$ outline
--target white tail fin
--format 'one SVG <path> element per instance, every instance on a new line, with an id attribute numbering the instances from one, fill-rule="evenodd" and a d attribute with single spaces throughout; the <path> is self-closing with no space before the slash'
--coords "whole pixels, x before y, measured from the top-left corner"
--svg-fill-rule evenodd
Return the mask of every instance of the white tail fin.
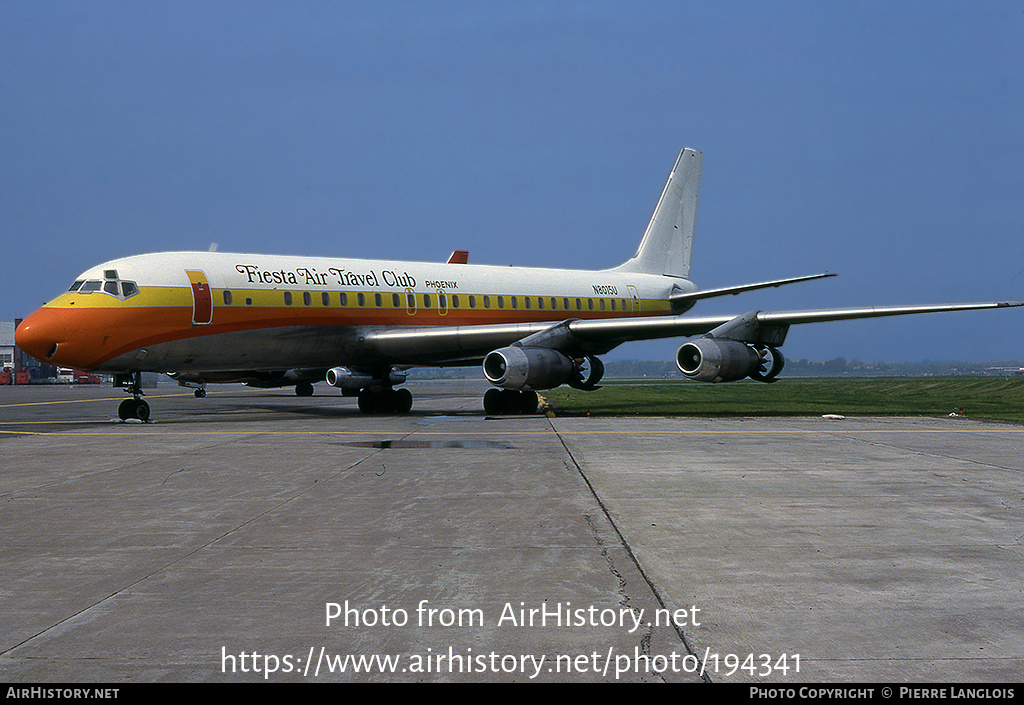
<path id="1" fill-rule="evenodd" d="M 703 156 L 701 152 L 685 147 L 680 153 L 666 184 L 636 254 L 630 260 L 614 269 L 618 271 L 658 274 L 679 277 L 689 277 L 697 207 L 699 196 Z"/>

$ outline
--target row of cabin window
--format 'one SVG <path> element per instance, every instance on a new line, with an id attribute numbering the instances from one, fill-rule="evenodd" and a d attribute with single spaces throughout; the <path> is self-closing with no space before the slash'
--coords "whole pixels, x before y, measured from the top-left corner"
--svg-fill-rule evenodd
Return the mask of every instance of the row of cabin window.
<path id="1" fill-rule="evenodd" d="M 598 310 L 627 311 L 627 299 L 598 299 L 595 309 L 595 299 L 587 298 L 587 310 Z M 447 294 L 422 294 L 423 309 L 431 309 L 436 299 L 438 309 L 447 309 Z M 541 310 L 546 308 L 545 297 L 522 297 L 524 309 L 532 309 L 535 300 L 536 309 Z M 570 302 L 575 302 L 575 310 L 579 311 L 583 310 L 583 299 L 562 297 L 563 310 L 572 310 Z M 417 309 L 417 294 L 406 293 L 405 309 Z M 357 306 L 364 308 L 367 304 L 367 295 L 363 293 L 356 293 L 355 298 Z M 402 308 L 402 294 L 392 293 L 392 308 Z M 232 291 L 223 290 L 223 300 L 225 305 L 232 305 L 233 300 Z M 383 294 L 377 293 L 373 295 L 373 305 L 378 308 L 383 306 Z M 481 295 L 483 308 L 489 310 L 492 306 L 491 295 Z M 450 295 L 453 310 L 461 307 L 460 294 Z M 321 292 L 322 306 L 331 306 L 331 295 L 327 292 Z M 305 306 L 312 305 L 312 293 L 303 291 L 302 300 Z M 340 305 L 346 308 L 349 304 L 349 295 L 343 291 L 340 295 Z M 287 291 L 283 293 L 285 305 L 293 305 L 293 293 Z M 510 305 L 512 309 L 519 309 L 520 297 L 510 296 Z M 468 295 L 469 308 L 473 309 L 477 308 L 477 295 Z M 505 296 L 496 295 L 496 304 L 499 309 L 505 309 Z M 558 297 L 549 297 L 550 310 L 558 310 Z M 246 305 L 252 305 L 252 298 L 246 298 Z"/>

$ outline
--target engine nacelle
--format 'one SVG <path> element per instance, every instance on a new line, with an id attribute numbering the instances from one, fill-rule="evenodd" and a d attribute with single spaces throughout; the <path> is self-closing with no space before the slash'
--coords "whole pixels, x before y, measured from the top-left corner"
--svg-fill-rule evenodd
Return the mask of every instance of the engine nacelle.
<path id="1" fill-rule="evenodd" d="M 573 380 L 576 373 L 574 364 L 571 359 L 559 352 L 547 348 L 511 346 L 492 351 L 483 360 L 483 371 L 486 378 L 496 386 L 508 389 L 531 390 L 554 388 Z"/>
<path id="2" fill-rule="evenodd" d="M 676 363 L 681 372 L 687 377 L 696 381 L 711 382 L 733 381 L 742 379 L 758 371 L 761 365 L 761 358 L 758 352 L 747 344 L 729 339 L 700 338 L 682 345 L 676 353 Z"/>
<path id="3" fill-rule="evenodd" d="M 326 380 L 329 385 L 353 393 L 367 387 L 384 384 L 385 380 L 375 376 L 356 372 L 346 367 L 336 367 L 328 370 L 326 374 Z M 386 381 L 387 386 L 399 385 L 405 382 L 407 375 L 406 371 L 391 371 Z"/>

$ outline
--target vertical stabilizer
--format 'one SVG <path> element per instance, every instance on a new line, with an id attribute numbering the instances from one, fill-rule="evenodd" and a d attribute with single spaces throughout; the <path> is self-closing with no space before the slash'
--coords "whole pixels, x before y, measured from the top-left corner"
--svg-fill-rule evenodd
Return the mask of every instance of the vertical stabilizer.
<path id="1" fill-rule="evenodd" d="M 645 232 L 636 255 L 614 270 L 619 271 L 658 274 L 680 277 L 689 277 L 694 232 L 701 177 L 703 156 L 701 152 L 685 147 L 680 153 Z"/>

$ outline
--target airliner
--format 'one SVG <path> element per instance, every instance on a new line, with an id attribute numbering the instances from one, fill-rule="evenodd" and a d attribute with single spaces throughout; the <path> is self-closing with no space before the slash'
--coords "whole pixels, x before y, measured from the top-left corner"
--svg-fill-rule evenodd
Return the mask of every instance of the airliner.
<path id="1" fill-rule="evenodd" d="M 679 347 L 675 362 L 685 378 L 712 383 L 745 379 L 774 382 L 785 364 L 780 349 L 791 325 L 835 320 L 1022 306 L 1024 301 L 1009 301 L 771 312 L 750 311 L 734 316 L 684 316 L 699 300 L 834 276 L 826 273 L 702 290 L 689 277 L 703 153 L 685 147 L 679 154 L 635 255 L 620 266 L 597 271 L 470 265 L 466 251 L 456 251 L 446 263 L 410 262 L 207 252 L 170 252 L 132 256 L 101 263 L 80 275 L 68 290 L 27 317 L 16 330 L 16 345 L 43 363 L 82 370 L 114 373 L 114 383 L 129 394 L 118 409 L 119 418 L 149 421 L 151 413 L 142 388 L 142 372 L 166 373 L 202 398 L 208 383 L 239 382 L 262 388 L 292 386 L 300 397 L 310 395 L 316 382 L 324 382 L 355 398 L 363 413 L 408 413 L 413 405 L 412 394 L 403 384 L 410 367 L 479 366 L 492 387 L 482 397 L 488 415 L 536 412 L 539 391 L 566 385 L 583 390 L 596 389 L 605 370 L 600 357 L 626 341 L 676 337 L 692 338 Z"/>

